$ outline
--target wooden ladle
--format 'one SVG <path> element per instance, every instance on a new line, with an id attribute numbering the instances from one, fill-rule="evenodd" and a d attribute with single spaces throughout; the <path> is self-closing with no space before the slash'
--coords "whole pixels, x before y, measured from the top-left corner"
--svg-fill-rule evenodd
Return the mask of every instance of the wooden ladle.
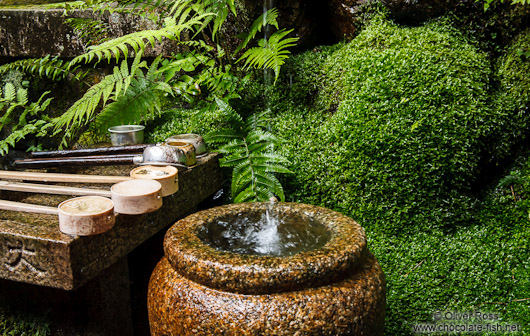
<path id="1" fill-rule="evenodd" d="M 111 229 L 115 224 L 114 206 L 113 202 L 108 198 L 97 196 L 88 196 L 84 197 L 79 197 L 67 200 L 59 204 L 58 208 L 33 204 L 0 200 L 0 210 L 6 210 L 58 215 L 59 219 L 59 228 L 61 232 L 68 234 L 83 236 L 99 234 Z"/>
<path id="2" fill-rule="evenodd" d="M 26 192 L 39 193 L 69 195 L 110 197 L 114 203 L 114 210 L 119 213 L 132 215 L 148 213 L 158 210 L 162 205 L 161 184 L 156 180 L 134 179 L 132 180 L 124 181 L 113 185 L 110 190 L 93 189 L 41 184 L 21 183 L 6 181 L 0 181 L 0 190 L 5 190 Z"/>
<path id="3" fill-rule="evenodd" d="M 132 169 L 129 176 L 113 176 L 91 175 L 74 174 L 52 173 L 13 171 L 0 170 L 0 178 L 4 179 L 28 181 L 51 182 L 65 182 L 88 183 L 116 183 L 136 179 L 150 179 L 158 181 L 162 186 L 162 197 L 171 195 L 178 191 L 178 169 L 172 166 L 142 166 Z"/>

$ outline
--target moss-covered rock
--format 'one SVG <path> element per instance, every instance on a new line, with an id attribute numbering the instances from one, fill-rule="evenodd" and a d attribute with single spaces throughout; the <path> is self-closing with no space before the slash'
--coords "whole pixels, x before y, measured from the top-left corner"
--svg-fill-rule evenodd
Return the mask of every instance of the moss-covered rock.
<path id="1" fill-rule="evenodd" d="M 472 191 L 473 182 L 480 172 L 480 160 L 486 148 L 497 156 L 506 154 L 506 146 L 495 146 L 495 136 L 505 125 L 511 114 L 510 110 L 495 110 L 491 103 L 491 67 L 486 55 L 471 44 L 444 19 L 418 28 L 404 28 L 377 17 L 353 42 L 304 53 L 296 57 L 284 72 L 287 85 L 279 88 L 280 93 L 271 105 L 278 115 L 274 128 L 288 140 L 283 149 L 293 163 L 294 176 L 286 181 L 290 199 L 322 205 L 353 215 L 366 225 L 399 226 L 409 222 L 432 225 L 465 220 L 472 201 L 464 195 Z"/>
<path id="2" fill-rule="evenodd" d="M 499 58 L 497 75 L 499 79 L 501 86 L 500 90 L 507 93 L 511 99 L 515 102 L 518 109 L 527 110 L 530 102 L 530 29 L 527 29 L 516 37 L 507 47 L 505 53 Z"/>

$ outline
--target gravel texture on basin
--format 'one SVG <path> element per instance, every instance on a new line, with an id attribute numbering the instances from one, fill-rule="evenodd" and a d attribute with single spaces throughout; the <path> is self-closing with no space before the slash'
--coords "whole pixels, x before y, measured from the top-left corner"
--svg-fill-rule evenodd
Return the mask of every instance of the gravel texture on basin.
<path id="1" fill-rule="evenodd" d="M 325 225 L 332 234 L 330 241 L 321 249 L 301 253 L 288 257 L 271 257 L 240 254 L 220 251 L 203 243 L 198 236 L 199 230 L 207 223 L 232 216 L 266 211 L 269 203 L 245 203 L 243 204 L 234 204 L 202 211 L 185 218 L 169 229 L 164 242 L 165 255 L 176 271 L 191 280 L 212 288 L 247 294 L 271 293 L 318 286 L 334 282 L 355 266 L 366 247 L 366 240 L 363 228 L 350 218 L 331 210 L 311 205 L 292 203 L 275 203 L 275 210 L 285 215 L 298 214 L 308 216 Z"/>
<path id="2" fill-rule="evenodd" d="M 165 255 L 154 270 L 149 284 L 148 307 L 151 335 L 372 335 L 382 335 L 384 327 L 385 301 L 385 279 L 382 270 L 374 256 L 367 250 L 365 232 L 355 221 L 343 215 L 325 208 L 295 203 L 276 203 L 275 208 L 283 214 L 309 217 L 325 225 L 331 234 L 328 242 L 320 248 L 284 257 L 249 255 L 217 250 L 199 238 L 201 229 L 213 221 L 236 216 L 267 211 L 268 203 L 247 203 L 222 206 L 199 212 L 180 220 L 167 232 L 164 243 Z"/>

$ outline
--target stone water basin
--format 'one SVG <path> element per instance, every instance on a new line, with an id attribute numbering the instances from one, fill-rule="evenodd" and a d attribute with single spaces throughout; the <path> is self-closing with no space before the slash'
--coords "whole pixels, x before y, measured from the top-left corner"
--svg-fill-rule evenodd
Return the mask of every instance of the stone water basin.
<path id="1" fill-rule="evenodd" d="M 228 205 L 199 212 L 176 222 L 167 233 L 164 242 L 165 255 L 154 270 L 149 284 L 148 309 L 152 336 L 163 335 L 382 335 L 384 327 L 385 299 L 385 279 L 380 265 L 367 248 L 364 230 L 353 220 L 329 209 L 297 203 L 278 203 L 272 206 L 267 203 L 246 203 Z M 271 228 L 266 227 L 254 230 L 251 224 L 266 216 L 277 217 L 277 238 L 263 242 L 260 236 Z M 247 241 L 252 236 L 258 240 Z"/>

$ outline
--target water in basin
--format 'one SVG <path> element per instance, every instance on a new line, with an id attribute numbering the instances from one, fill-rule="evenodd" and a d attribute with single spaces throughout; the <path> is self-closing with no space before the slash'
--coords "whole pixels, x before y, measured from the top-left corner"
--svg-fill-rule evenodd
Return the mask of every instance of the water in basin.
<path id="1" fill-rule="evenodd" d="M 240 215 L 234 218 L 222 218 L 203 227 L 198 236 L 205 243 L 219 250 L 243 254 L 267 256 L 289 256 L 302 252 L 320 248 L 328 242 L 331 236 L 329 230 L 322 224 L 307 216 L 291 213 L 286 216 L 271 210 L 265 212 Z"/>

